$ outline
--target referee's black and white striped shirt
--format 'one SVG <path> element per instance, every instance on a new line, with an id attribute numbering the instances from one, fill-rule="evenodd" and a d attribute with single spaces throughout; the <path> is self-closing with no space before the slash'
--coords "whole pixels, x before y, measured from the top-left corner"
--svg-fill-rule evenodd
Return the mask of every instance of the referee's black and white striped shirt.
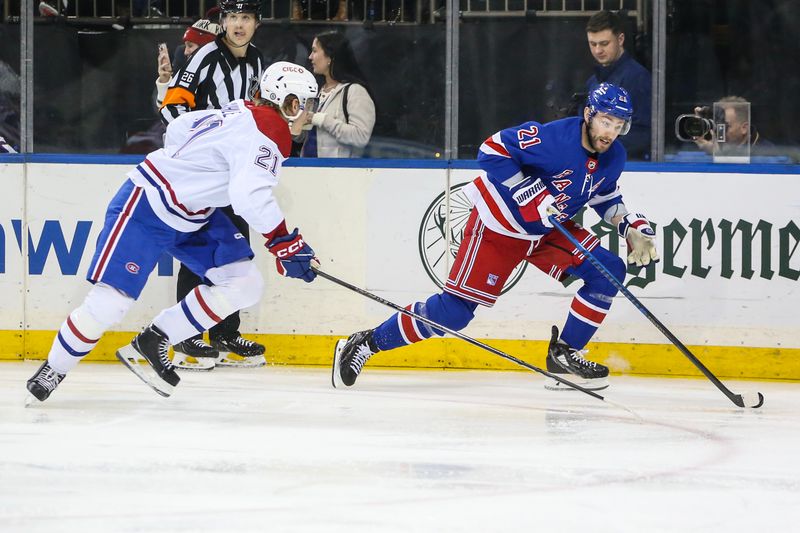
<path id="1" fill-rule="evenodd" d="M 262 54 L 253 44 L 249 44 L 244 58 L 236 58 L 224 43 L 220 34 L 214 41 L 203 46 L 196 51 L 182 68 L 176 72 L 171 80 L 160 111 L 162 121 L 167 124 L 182 114 L 193 110 L 212 109 L 220 109 L 226 104 L 237 99 L 249 99 L 249 90 L 252 80 L 257 81 L 264 67 Z"/>

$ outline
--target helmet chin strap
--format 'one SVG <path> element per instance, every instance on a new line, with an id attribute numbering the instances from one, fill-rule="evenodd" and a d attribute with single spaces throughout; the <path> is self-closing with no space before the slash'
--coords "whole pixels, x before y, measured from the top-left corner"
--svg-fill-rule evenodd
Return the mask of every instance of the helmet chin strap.
<path id="1" fill-rule="evenodd" d="M 240 48 L 248 46 L 252 41 L 252 38 L 242 45 L 236 45 L 228 38 L 227 33 L 223 36 L 223 40 L 225 41 L 226 45 L 235 48 Z"/>

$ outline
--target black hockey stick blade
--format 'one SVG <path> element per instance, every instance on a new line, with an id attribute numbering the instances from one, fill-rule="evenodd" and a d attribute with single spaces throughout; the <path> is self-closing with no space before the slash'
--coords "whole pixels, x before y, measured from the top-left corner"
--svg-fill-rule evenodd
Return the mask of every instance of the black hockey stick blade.
<path id="1" fill-rule="evenodd" d="M 762 406 L 764 402 L 764 398 L 763 393 L 757 392 L 755 393 L 746 393 L 734 395 L 733 401 L 737 406 L 745 408 L 758 408 Z"/>
<path id="2" fill-rule="evenodd" d="M 501 357 L 523 367 L 551 378 L 569 387 L 622 409 L 630 413 L 639 420 L 642 420 L 638 414 L 621 404 L 614 402 L 595 392 L 585 388 L 559 376 L 546 371 L 486 344 L 466 335 L 442 325 L 414 312 L 329 274 L 312 265 L 311 269 L 319 276 L 401 313 L 425 324 Z"/>
<path id="3" fill-rule="evenodd" d="M 764 397 L 760 392 L 754 393 L 736 394 L 731 391 L 649 310 L 622 283 L 587 249 L 558 221 L 555 215 L 550 215 L 548 219 L 560 233 L 564 235 L 590 262 L 603 276 L 607 279 L 682 353 L 731 401 L 740 408 L 760 408 L 764 402 Z"/>

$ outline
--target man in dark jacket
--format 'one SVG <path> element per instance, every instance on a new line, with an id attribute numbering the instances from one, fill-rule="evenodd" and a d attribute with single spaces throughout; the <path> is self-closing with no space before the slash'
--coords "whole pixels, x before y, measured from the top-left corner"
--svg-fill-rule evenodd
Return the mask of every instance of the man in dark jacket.
<path id="1" fill-rule="evenodd" d="M 592 55 L 598 64 L 594 67 L 595 73 L 587 81 L 587 92 L 590 92 L 600 84 L 605 82 L 620 86 L 627 90 L 631 98 L 634 112 L 630 133 L 620 139 L 628 154 L 628 159 L 649 159 L 651 140 L 651 74 L 629 54 L 624 49 L 625 34 L 621 18 L 618 14 L 604 9 L 591 16 L 586 27 L 588 42 Z"/>

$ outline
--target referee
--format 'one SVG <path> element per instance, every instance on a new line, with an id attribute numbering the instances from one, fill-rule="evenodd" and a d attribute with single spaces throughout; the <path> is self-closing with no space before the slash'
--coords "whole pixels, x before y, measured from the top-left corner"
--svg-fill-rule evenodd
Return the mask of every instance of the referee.
<path id="1" fill-rule="evenodd" d="M 199 48 L 173 76 L 164 98 L 160 114 L 165 125 L 186 112 L 207 109 L 220 109 L 226 104 L 237 99 L 250 99 L 251 82 L 257 82 L 264 67 L 263 55 L 251 41 L 260 22 L 261 0 L 219 0 L 220 20 L 223 30 L 213 41 Z M 253 367 L 265 365 L 264 346 L 242 337 L 239 331 L 240 317 L 237 311 L 209 330 L 210 345 L 204 341 L 202 333 L 175 346 L 176 357 L 173 363 L 180 368 L 211 370 L 216 364 L 224 366 Z M 181 264 L 177 284 L 177 300 L 181 300 L 203 280 Z M 220 209 L 228 215 L 249 243 L 249 225 L 228 206 Z"/>

